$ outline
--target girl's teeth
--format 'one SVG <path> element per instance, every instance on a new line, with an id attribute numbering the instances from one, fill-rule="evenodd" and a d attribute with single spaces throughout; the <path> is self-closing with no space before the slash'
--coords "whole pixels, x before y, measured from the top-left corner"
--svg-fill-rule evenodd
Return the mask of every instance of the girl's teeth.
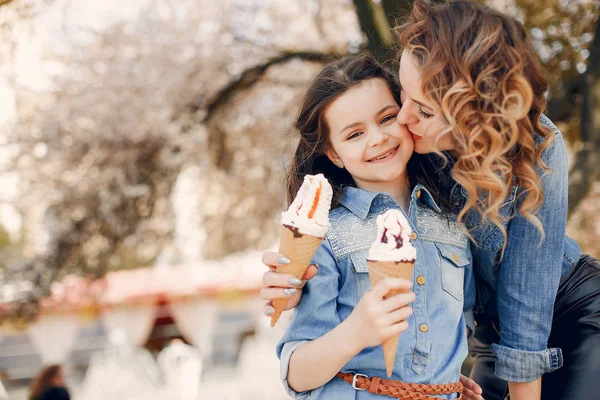
<path id="1" fill-rule="evenodd" d="M 385 158 L 395 151 L 395 148 L 394 148 L 384 155 L 373 160 L 381 160 Z"/>

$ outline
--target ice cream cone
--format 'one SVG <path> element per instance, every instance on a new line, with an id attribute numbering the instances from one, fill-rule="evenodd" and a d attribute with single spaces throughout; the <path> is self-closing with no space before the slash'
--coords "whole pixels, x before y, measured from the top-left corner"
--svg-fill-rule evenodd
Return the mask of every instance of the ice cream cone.
<path id="1" fill-rule="evenodd" d="M 403 278 L 412 281 L 414 265 L 414 261 L 406 262 L 384 261 L 372 261 L 368 260 L 369 276 L 372 287 L 375 287 L 378 283 L 387 278 Z M 395 360 L 396 356 L 398 343 L 400 334 L 389 338 L 382 343 L 383 352 L 388 378 L 392 375 Z M 402 290 L 395 290 L 389 292 L 384 298 L 389 298 L 402 292 Z"/>
<path id="2" fill-rule="evenodd" d="M 310 262 L 314 256 L 323 239 L 315 236 L 300 234 L 287 226 L 282 226 L 280 238 L 280 243 L 279 252 L 288 258 L 291 262 L 284 266 L 277 267 L 277 273 L 289 274 L 299 279 L 303 276 Z M 275 326 L 276 323 L 284 310 L 288 300 L 287 298 L 273 300 L 273 306 L 275 310 L 271 318 L 271 327 Z"/>

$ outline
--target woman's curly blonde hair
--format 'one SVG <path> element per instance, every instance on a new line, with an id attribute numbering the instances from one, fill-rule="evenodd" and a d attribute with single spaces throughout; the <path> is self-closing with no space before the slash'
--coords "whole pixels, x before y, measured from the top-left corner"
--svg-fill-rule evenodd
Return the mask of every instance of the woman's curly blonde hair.
<path id="1" fill-rule="evenodd" d="M 546 106 L 545 93 L 548 87 L 548 81 L 544 70 L 527 37 L 524 27 L 515 19 L 470 1 L 451 1 L 442 5 L 430 5 L 421 0 L 415 0 L 411 15 L 406 23 L 396 29 L 401 48 L 408 50 L 420 66 L 422 91 L 448 123 L 447 133 L 451 134 L 457 157 L 451 176 L 467 191 L 468 199 L 458 218 L 462 221 L 467 211 L 474 209 L 485 219 L 499 227 L 506 241 L 506 234 L 499 213 L 515 182 L 521 187 L 523 197 L 519 212 L 537 227 L 543 237 L 543 226 L 535 214 L 545 202 L 540 177 L 536 171 L 536 165 L 548 172 L 548 168 L 542 161 L 540 155 L 554 140 L 554 133 L 540 125 L 539 118 Z M 544 139 L 536 149 L 534 130 Z"/>

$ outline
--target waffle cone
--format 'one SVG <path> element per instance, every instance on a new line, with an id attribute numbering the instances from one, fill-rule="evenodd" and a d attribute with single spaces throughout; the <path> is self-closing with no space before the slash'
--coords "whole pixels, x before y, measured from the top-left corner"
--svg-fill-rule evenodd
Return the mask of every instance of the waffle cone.
<path id="1" fill-rule="evenodd" d="M 387 278 L 403 278 L 412 281 L 414 262 L 374 261 L 368 261 L 369 275 L 371 286 L 375 287 L 378 283 Z M 382 349 L 388 377 L 391 377 L 396 356 L 398 343 L 400 335 L 396 335 L 389 338 L 382 343 Z M 389 292 L 385 299 L 398 294 L 403 290 L 395 290 Z"/>
<path id="2" fill-rule="evenodd" d="M 291 262 L 284 266 L 277 267 L 276 273 L 290 274 L 299 279 L 303 276 L 310 262 L 314 256 L 323 239 L 318 237 L 307 235 L 294 236 L 294 232 L 285 226 L 282 226 L 280 238 L 280 243 L 279 252 L 287 257 Z M 271 328 L 275 325 L 288 302 L 287 298 L 273 300 L 273 306 L 275 310 L 271 318 Z"/>

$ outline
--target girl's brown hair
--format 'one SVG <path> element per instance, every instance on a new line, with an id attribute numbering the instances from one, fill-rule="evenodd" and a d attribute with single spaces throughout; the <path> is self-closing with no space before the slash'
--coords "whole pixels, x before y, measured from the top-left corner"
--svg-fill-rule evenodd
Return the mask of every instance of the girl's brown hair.
<path id="1" fill-rule="evenodd" d="M 30 385 L 30 391 L 29 400 L 36 400 L 45 392 L 53 386 L 53 379 L 63 371 L 60 365 L 55 364 L 53 365 L 49 365 L 43 368 L 36 376 L 33 380 Z"/>
<path id="2" fill-rule="evenodd" d="M 397 103 L 400 104 L 400 89 L 397 79 L 371 57 L 367 55 L 356 55 L 337 60 L 327 64 L 311 83 L 301 103 L 300 110 L 294 125 L 300 136 L 287 176 L 287 185 L 288 205 L 292 202 L 302 184 L 305 175 L 322 173 L 329 181 L 333 189 L 332 209 L 338 205 L 342 197 L 344 187 L 355 186 L 353 179 L 346 169 L 339 168 L 332 163 L 326 155 L 330 145 L 329 136 L 329 128 L 325 119 L 325 113 L 329 105 L 336 99 L 350 89 L 370 79 L 380 78 L 384 80 Z M 417 180 L 427 186 L 432 186 L 425 180 L 424 171 L 421 162 L 415 153 L 406 167 L 411 185 Z"/>
<path id="3" fill-rule="evenodd" d="M 541 207 L 544 201 L 540 177 L 536 172 L 536 165 L 548 172 L 548 168 L 539 156 L 554 141 L 554 134 L 540 125 L 539 118 L 546 105 L 544 94 L 548 88 L 547 77 L 521 23 L 511 17 L 470 1 L 453 1 L 440 5 L 431 5 L 421 0 L 415 0 L 412 11 L 406 23 L 396 29 L 401 48 L 408 50 L 420 67 L 422 91 L 448 123 L 448 133 L 452 135 L 457 159 L 451 175 L 468 193 L 468 201 L 458 215 L 461 220 L 470 209 L 476 210 L 486 219 L 499 227 L 506 240 L 506 233 L 499 215 L 499 210 L 515 182 L 521 187 L 523 197 L 519 212 L 535 225 L 543 236 L 543 227 L 535 214 Z M 536 150 L 534 130 L 544 139 Z"/>

